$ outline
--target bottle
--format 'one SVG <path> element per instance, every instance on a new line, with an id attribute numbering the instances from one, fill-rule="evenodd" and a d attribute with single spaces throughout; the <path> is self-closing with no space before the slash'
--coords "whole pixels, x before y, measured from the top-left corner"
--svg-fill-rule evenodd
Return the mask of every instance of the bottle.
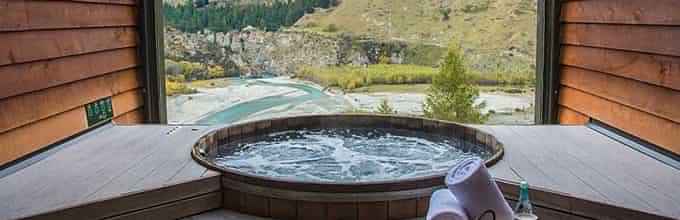
<path id="1" fill-rule="evenodd" d="M 515 220 L 537 220 L 538 218 L 537 216 L 533 214 L 532 206 L 529 197 L 529 193 L 528 184 L 525 180 L 520 183 L 520 192 L 519 199 L 516 205 L 514 212 L 515 212 L 514 217 Z"/>

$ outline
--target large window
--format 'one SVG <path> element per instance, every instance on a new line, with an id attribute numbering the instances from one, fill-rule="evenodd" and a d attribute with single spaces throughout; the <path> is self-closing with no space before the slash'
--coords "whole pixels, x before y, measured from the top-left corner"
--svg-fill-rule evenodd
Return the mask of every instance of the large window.
<path id="1" fill-rule="evenodd" d="M 290 1 L 268 0 L 164 0 L 165 34 L 165 67 L 168 123 L 215 124 L 300 114 L 366 112 L 415 115 L 469 123 L 506 124 L 534 124 L 537 0 L 296 0 Z"/>

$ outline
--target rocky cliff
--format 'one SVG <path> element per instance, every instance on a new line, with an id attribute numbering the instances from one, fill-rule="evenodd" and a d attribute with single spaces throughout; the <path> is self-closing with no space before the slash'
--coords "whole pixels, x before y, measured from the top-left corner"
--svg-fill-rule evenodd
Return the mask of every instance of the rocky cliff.
<path id="1" fill-rule="evenodd" d="M 318 33 L 282 31 L 276 32 L 264 32 L 250 28 L 240 32 L 227 32 L 227 33 L 204 31 L 196 33 L 186 33 L 170 28 L 165 29 L 165 49 L 166 57 L 173 60 L 184 60 L 222 66 L 229 75 L 236 75 L 255 76 L 263 74 L 283 75 L 293 74 L 298 67 L 305 66 L 323 67 L 324 66 L 346 64 L 360 65 L 386 62 L 395 64 L 408 63 L 415 63 L 422 64 L 423 60 L 409 53 L 410 46 L 402 42 L 380 42 L 369 39 L 360 39 L 349 36 L 326 36 Z M 438 62 L 434 61 L 426 61 L 425 64 L 434 65 Z"/>

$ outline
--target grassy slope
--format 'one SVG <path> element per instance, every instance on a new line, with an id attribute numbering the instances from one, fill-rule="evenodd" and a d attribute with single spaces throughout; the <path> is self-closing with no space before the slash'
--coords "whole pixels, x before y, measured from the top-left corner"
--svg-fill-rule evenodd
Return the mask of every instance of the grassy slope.
<path id="1" fill-rule="evenodd" d="M 390 84 L 388 85 L 383 84 L 379 85 L 371 85 L 355 89 L 350 92 L 357 93 L 371 93 L 380 92 L 403 93 L 426 93 L 431 84 Z M 533 93 L 533 90 L 529 88 L 521 88 L 506 86 L 478 86 L 480 92 L 489 93 L 502 93 L 507 94 L 530 95 Z"/>
<path id="2" fill-rule="evenodd" d="M 415 65 L 378 64 L 365 67 L 367 68 L 356 66 L 345 66 L 320 68 L 308 67 L 302 69 L 296 77 L 315 82 L 324 86 L 339 87 L 346 90 L 350 90 L 371 85 L 386 84 L 403 84 L 426 83 L 430 83 L 433 75 L 438 71 L 435 68 Z"/>
<path id="3" fill-rule="evenodd" d="M 339 29 L 338 33 L 343 32 L 349 32 L 357 34 L 366 34 L 383 39 L 401 39 L 410 42 L 419 42 L 443 45 L 448 45 L 452 40 L 461 45 L 465 50 L 469 60 L 480 65 L 494 65 L 512 62 L 520 62 L 533 64 L 535 51 L 536 29 L 535 0 L 400 0 L 345 0 L 336 8 L 327 12 L 319 12 L 309 15 L 298 22 L 297 28 L 315 31 L 321 31 L 330 24 L 335 24 Z M 442 15 L 439 11 L 441 5 L 452 10 L 449 21 L 442 21 Z M 519 51 L 511 57 L 500 55 L 505 51 L 512 50 Z M 483 7 L 487 2 L 489 7 Z M 475 6 L 482 9 L 475 10 Z"/>

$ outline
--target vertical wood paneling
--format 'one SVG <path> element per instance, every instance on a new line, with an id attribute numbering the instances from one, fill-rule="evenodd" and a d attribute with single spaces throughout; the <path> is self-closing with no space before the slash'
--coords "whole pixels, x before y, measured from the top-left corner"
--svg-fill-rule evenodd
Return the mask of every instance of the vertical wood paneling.
<path id="1" fill-rule="evenodd" d="M 330 220 L 355 220 L 358 218 L 357 215 L 357 204 L 355 203 L 328 203 L 328 214 L 327 219 Z"/>
<path id="2" fill-rule="evenodd" d="M 327 207 L 325 203 L 315 202 L 298 202 L 298 208 L 297 212 L 298 218 L 300 220 L 313 220 L 326 219 L 327 213 Z"/>
<path id="3" fill-rule="evenodd" d="M 235 211 L 239 211 L 241 206 L 240 205 L 241 198 L 243 194 L 239 192 L 228 188 L 224 188 L 223 191 L 223 208 L 226 209 Z"/>
<path id="4" fill-rule="evenodd" d="M 388 211 L 389 219 L 402 219 L 415 218 L 417 215 L 417 199 L 407 199 L 405 200 L 399 200 L 389 201 L 388 206 Z"/>
<path id="5" fill-rule="evenodd" d="M 426 216 L 429 207 L 430 197 L 429 196 L 427 197 L 418 198 L 417 200 L 417 216 Z"/>
<path id="6" fill-rule="evenodd" d="M 293 220 L 297 218 L 297 213 L 296 202 L 294 201 L 282 199 L 277 199 L 271 198 L 270 201 L 270 213 L 271 217 L 275 219 L 288 220 Z"/>
<path id="7" fill-rule="evenodd" d="M 387 202 L 359 202 L 358 205 L 358 220 L 388 220 L 388 207 Z"/>
<path id="8" fill-rule="evenodd" d="M 265 197 L 249 194 L 244 194 L 241 197 L 241 211 L 245 213 L 254 215 L 259 216 L 270 216 L 269 211 L 269 199 Z"/>

